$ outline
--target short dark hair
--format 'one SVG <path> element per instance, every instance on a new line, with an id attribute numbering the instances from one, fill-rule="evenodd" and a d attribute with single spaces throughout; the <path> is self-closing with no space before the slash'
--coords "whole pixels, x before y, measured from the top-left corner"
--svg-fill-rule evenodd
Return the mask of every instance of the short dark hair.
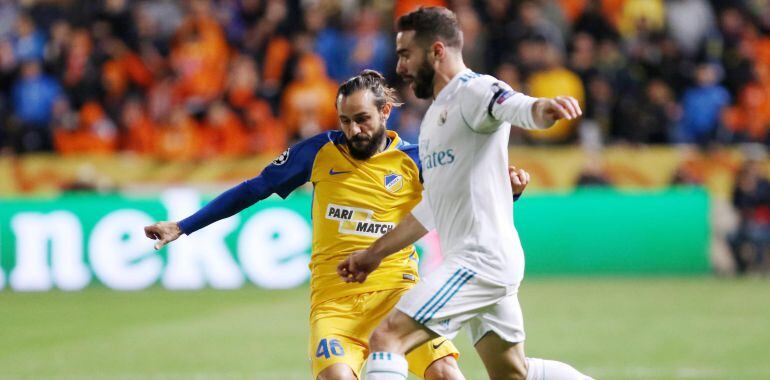
<path id="1" fill-rule="evenodd" d="M 449 47 L 462 48 L 463 44 L 463 36 L 456 15 L 449 9 L 442 7 L 421 7 L 417 10 L 402 16 L 398 19 L 397 26 L 397 31 L 415 31 L 415 39 L 424 44 L 432 44 L 434 41 L 439 40 Z"/>
<path id="2" fill-rule="evenodd" d="M 388 86 L 385 77 L 380 73 L 374 70 L 362 70 L 360 74 L 347 80 L 339 86 L 337 95 L 335 99 L 335 106 L 340 96 L 346 97 L 359 90 L 369 90 L 375 95 L 375 105 L 379 111 L 385 104 L 390 103 L 395 106 L 401 106 L 396 95 L 396 90 Z"/>

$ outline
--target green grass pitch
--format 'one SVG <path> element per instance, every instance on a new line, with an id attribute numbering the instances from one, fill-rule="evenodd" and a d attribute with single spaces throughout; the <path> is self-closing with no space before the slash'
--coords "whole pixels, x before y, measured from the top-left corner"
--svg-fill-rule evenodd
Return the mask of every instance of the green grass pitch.
<path id="1" fill-rule="evenodd" d="M 24 294 L 0 291 L 0 379 L 310 379 L 307 355 L 307 288 L 284 291 L 268 291 L 251 288 L 233 291 L 172 292 L 158 289 L 132 293 L 122 293 L 96 288 L 77 293 L 52 292 Z M 541 278 L 526 279 L 520 293 L 528 336 L 527 351 L 529 356 L 558 359 L 600 379 L 770 379 L 770 282 L 766 279 L 662 278 Z M 463 354 L 460 364 L 469 380 L 486 378 L 481 364 L 463 331 L 456 341 Z"/>

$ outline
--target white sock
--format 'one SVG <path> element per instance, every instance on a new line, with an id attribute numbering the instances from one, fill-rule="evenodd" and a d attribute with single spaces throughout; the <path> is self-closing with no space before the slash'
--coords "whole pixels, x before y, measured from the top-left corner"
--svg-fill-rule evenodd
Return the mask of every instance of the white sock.
<path id="1" fill-rule="evenodd" d="M 581 373 L 571 366 L 561 362 L 536 358 L 527 358 L 528 366 L 528 371 L 526 380 L 593 380 L 592 378 Z"/>
<path id="2" fill-rule="evenodd" d="M 408 363 L 404 357 L 395 353 L 385 352 L 372 352 L 368 358 L 365 380 L 405 380 L 408 376 Z"/>

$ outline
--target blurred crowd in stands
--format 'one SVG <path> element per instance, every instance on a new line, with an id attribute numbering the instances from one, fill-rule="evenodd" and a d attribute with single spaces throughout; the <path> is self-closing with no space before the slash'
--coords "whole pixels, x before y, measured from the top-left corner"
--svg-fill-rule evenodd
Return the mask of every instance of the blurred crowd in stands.
<path id="1" fill-rule="evenodd" d="M 464 32 L 466 62 L 477 72 L 493 74 L 515 88 L 536 96 L 573 95 L 585 106 L 585 117 L 577 123 L 564 123 L 542 133 L 514 132 L 511 143 L 557 144 L 581 142 L 598 145 L 621 143 L 639 144 L 690 143 L 704 146 L 750 142 L 768 144 L 770 134 L 770 0 L 444 0 L 366 1 L 336 0 L 102 0 L 0 0 L 0 148 L 5 152 L 56 151 L 62 154 L 128 151 L 172 160 L 278 152 L 294 141 L 337 126 L 334 99 L 338 83 L 366 68 L 379 70 L 391 78 L 405 103 L 388 126 L 415 142 L 425 102 L 417 100 L 395 76 L 394 19 L 420 5 L 446 5 L 456 12 Z"/>

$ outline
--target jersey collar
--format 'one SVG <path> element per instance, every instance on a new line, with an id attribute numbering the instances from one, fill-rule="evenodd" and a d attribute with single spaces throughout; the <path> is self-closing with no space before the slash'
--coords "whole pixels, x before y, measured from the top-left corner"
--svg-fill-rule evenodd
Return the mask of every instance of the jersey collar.
<path id="1" fill-rule="evenodd" d="M 472 69 L 466 68 L 455 75 L 439 93 L 434 101 L 436 102 L 443 101 L 452 94 L 460 81 L 460 79 L 464 74 L 471 73 Z"/>

